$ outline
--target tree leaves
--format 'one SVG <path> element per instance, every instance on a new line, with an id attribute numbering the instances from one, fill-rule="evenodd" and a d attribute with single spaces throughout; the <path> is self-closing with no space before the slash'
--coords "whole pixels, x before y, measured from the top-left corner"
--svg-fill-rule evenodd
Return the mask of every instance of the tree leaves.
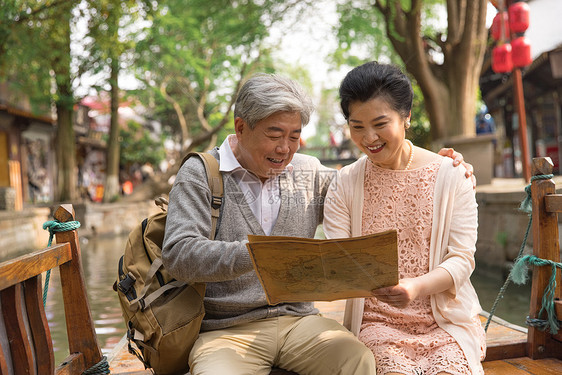
<path id="1" fill-rule="evenodd" d="M 245 76 L 253 71 L 266 51 L 262 43 L 269 32 L 263 23 L 271 23 L 276 19 L 279 6 L 277 1 L 245 1 L 235 2 L 224 0 L 209 1 L 203 0 L 170 0 L 159 3 L 158 9 L 151 15 L 150 24 L 143 31 L 143 38 L 137 42 L 136 53 L 138 58 L 137 77 L 142 80 L 147 88 L 152 90 L 153 110 L 173 121 L 166 123 L 175 133 L 181 135 L 180 139 L 184 153 L 196 143 L 203 143 L 212 139 L 216 131 L 215 126 L 221 127 L 226 125 L 236 92 Z M 213 123 L 220 116 L 220 121 Z"/>
<path id="2" fill-rule="evenodd" d="M 476 96 L 486 37 L 485 18 L 486 0 L 424 0 L 376 1 L 356 0 L 351 2 L 345 2 L 339 5 L 340 21 L 337 34 L 341 46 L 334 54 L 334 63 L 343 64 L 358 65 L 361 60 L 377 60 L 383 62 L 390 62 L 404 66 L 419 84 L 424 96 L 426 109 L 431 123 L 432 139 L 436 140 L 455 135 L 474 135 L 474 119 Z"/>

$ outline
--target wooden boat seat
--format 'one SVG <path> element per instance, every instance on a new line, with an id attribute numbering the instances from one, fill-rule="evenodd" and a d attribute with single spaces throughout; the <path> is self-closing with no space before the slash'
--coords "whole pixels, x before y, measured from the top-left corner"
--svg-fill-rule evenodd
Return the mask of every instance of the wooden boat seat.
<path id="1" fill-rule="evenodd" d="M 76 230 L 56 233 L 56 245 L 4 262 L 0 264 L 0 361 L 0 374 L 28 374 L 32 375 L 55 374 L 80 374 L 102 361 L 102 354 L 97 339 L 87 297 L 83 275 L 78 237 Z M 59 266 L 68 336 L 69 356 L 55 369 L 53 346 L 42 298 L 42 273 Z M 74 211 L 72 205 L 60 205 L 53 216 L 60 222 L 74 221 Z"/>
<path id="2" fill-rule="evenodd" d="M 507 342 L 503 341 L 489 345 L 484 368 L 486 374 L 562 374 L 562 326 L 557 334 L 551 334 L 549 330 L 543 330 L 531 325 L 528 329 L 526 340 L 511 340 Z M 556 263 L 560 263 L 560 254 L 558 222 L 558 213 L 562 213 L 562 194 L 555 194 L 555 185 L 552 179 L 545 179 L 546 175 L 552 174 L 553 164 L 550 158 L 533 158 L 532 172 L 533 176 L 542 176 L 538 179 L 534 179 L 531 185 L 532 209 L 532 225 L 533 253 L 537 258 L 549 260 Z M 530 319 L 546 319 L 544 315 L 539 317 L 542 306 L 542 299 L 545 288 L 549 283 L 552 271 L 551 266 L 534 266 L 532 280 L 529 315 Z M 562 320 L 561 279 L 560 270 L 556 276 L 555 309 L 558 321 Z"/>

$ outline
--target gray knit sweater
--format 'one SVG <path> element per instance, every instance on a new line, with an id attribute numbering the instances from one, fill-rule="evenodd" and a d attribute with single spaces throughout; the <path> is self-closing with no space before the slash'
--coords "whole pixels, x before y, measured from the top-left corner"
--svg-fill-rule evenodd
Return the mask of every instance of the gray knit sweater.
<path id="1" fill-rule="evenodd" d="M 245 199 L 240 188 L 228 172 L 223 174 L 224 196 L 218 233 L 213 241 L 208 239 L 211 226 L 210 193 L 203 164 L 199 158 L 189 158 L 180 169 L 171 191 L 162 255 L 164 265 L 174 278 L 187 282 L 207 282 L 205 308 L 206 312 L 201 329 L 205 331 L 223 328 L 259 319 L 284 315 L 304 316 L 318 313 L 311 303 L 284 303 L 274 306 L 268 305 L 265 294 L 254 270 L 246 246 L 248 234 L 264 235 L 262 228 Z M 294 167 L 292 172 L 286 171 L 279 176 L 280 181 L 281 201 L 279 214 L 271 235 L 305 237 L 312 238 L 322 218 L 323 201 L 334 171 L 321 165 L 317 158 L 295 153 L 292 163 Z M 218 158 L 218 152 L 213 149 L 212 154 Z"/>

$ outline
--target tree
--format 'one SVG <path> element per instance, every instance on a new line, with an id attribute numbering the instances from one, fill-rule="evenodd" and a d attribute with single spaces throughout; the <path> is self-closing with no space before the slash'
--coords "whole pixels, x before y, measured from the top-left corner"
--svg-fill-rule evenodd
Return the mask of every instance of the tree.
<path id="1" fill-rule="evenodd" d="M 59 201 L 71 200 L 76 197 L 76 170 L 75 139 L 72 118 L 74 101 L 73 90 L 73 75 L 71 69 L 70 43 L 71 39 L 71 23 L 74 19 L 74 1 L 59 0 L 47 2 L 29 1 L 21 1 L 11 4 L 4 13 L 9 20 L 4 26 L 0 27 L 0 50 L 4 50 L 0 73 L 3 79 L 14 82 L 30 99 L 32 104 L 53 102 L 56 108 L 57 120 L 56 142 L 57 178 L 55 199 Z"/>
<path id="2" fill-rule="evenodd" d="M 86 47 L 89 52 L 84 62 L 89 66 L 97 66 L 97 70 L 109 70 L 109 77 L 106 81 L 109 87 L 110 99 L 110 130 L 107 144 L 106 159 L 106 174 L 104 187 L 103 202 L 115 201 L 119 194 L 119 166 L 120 162 L 119 121 L 118 111 L 119 105 L 119 89 L 118 78 L 120 70 L 120 56 L 123 52 L 124 46 L 119 39 L 120 21 L 123 15 L 125 6 L 121 6 L 121 1 L 115 0 L 90 1 L 89 7 L 84 11 L 88 13 L 89 21 L 89 30 L 88 34 L 90 42 Z"/>
<path id="3" fill-rule="evenodd" d="M 267 70 L 267 49 L 263 46 L 269 27 L 281 18 L 287 9 L 305 2 L 297 0 L 281 2 L 272 0 L 239 2 L 220 0 L 209 2 L 205 0 L 169 0 L 160 3 L 144 33 L 146 37 L 137 43 L 138 60 L 142 62 L 137 71 L 149 92 L 152 109 L 172 127 L 182 148 L 181 155 L 196 148 L 207 148 L 215 144 L 217 133 L 231 121 L 231 112 L 236 93 L 247 75 L 254 71 L 259 64 L 261 71 Z"/>
<path id="4" fill-rule="evenodd" d="M 152 165 L 156 166 L 165 159 L 166 155 L 163 145 L 162 135 L 158 138 L 142 125 L 133 121 L 129 121 L 125 127 L 120 129 L 120 137 L 122 145 L 120 149 L 120 161 L 124 167 L 128 167 L 134 164 L 150 163 Z"/>
<path id="5" fill-rule="evenodd" d="M 75 0 L 56 0 L 44 1 L 0 0 L 0 9 L 3 9 L 0 13 L 0 56 L 6 57 L 10 50 L 10 46 L 13 41 L 14 31 L 16 31 L 26 23 L 35 21 L 44 17 L 45 12 L 50 9 L 55 9 L 61 5 L 72 4 Z M 3 57 L 0 61 L 0 76 L 2 76 L 3 68 L 5 68 L 5 63 L 10 60 Z"/>
<path id="6" fill-rule="evenodd" d="M 474 119 L 479 78 L 487 40 L 487 30 L 485 24 L 487 5 L 487 0 L 460 0 L 430 1 L 412 0 L 410 1 L 376 1 L 372 6 L 370 2 L 353 2 L 356 16 L 363 9 L 366 15 L 372 15 L 374 9 L 379 16 L 373 18 L 357 16 L 357 24 L 342 24 L 345 28 L 339 32 L 344 35 L 363 35 L 371 29 L 373 35 L 380 36 L 382 23 L 377 20 L 384 20 L 384 33 L 392 45 L 392 49 L 400 58 L 408 71 L 415 79 L 423 94 L 426 109 L 431 125 L 431 133 L 433 141 L 443 140 L 448 137 L 459 135 L 475 135 Z M 385 50 L 385 45 L 378 42 L 369 44 L 358 44 L 368 48 L 375 53 L 371 56 L 378 59 Z M 447 14 L 447 24 L 444 30 L 429 21 L 437 19 L 445 9 Z M 344 5 L 340 7 L 340 11 L 350 9 Z M 375 38 L 367 38 L 372 42 Z"/>
<path id="7" fill-rule="evenodd" d="M 53 51 L 48 56 L 49 65 L 54 73 L 56 86 L 56 94 L 57 130 L 56 141 L 58 145 L 56 155 L 58 176 L 57 181 L 56 200 L 61 201 L 76 199 L 77 176 L 75 171 L 76 165 L 76 144 L 73 123 L 73 107 L 75 103 L 72 87 L 72 79 L 70 71 L 71 56 L 70 51 L 70 25 L 72 4 L 61 7 L 61 18 L 57 20 L 51 19 L 47 27 L 49 31 L 48 36 L 52 42 Z"/>
<path id="8" fill-rule="evenodd" d="M 74 6 L 72 3 L 64 3 L 58 7 L 45 10 L 47 14 L 45 18 L 30 25 L 29 31 L 37 37 L 33 47 L 36 48 L 35 62 L 40 64 L 41 59 L 44 59 L 47 68 L 53 76 L 56 90 L 54 95 L 57 117 L 56 149 L 57 171 L 58 172 L 55 196 L 56 201 L 64 201 L 76 199 L 76 155 L 75 136 L 73 124 L 73 107 L 75 103 L 72 86 L 73 78 L 71 72 L 71 55 L 70 50 L 72 10 Z"/>
<path id="9" fill-rule="evenodd" d="M 106 77 L 102 82 L 101 89 L 107 89 L 110 94 L 110 131 L 108 139 L 106 157 L 106 175 L 103 202 L 115 201 L 119 195 L 120 188 L 119 183 L 120 147 L 119 136 L 120 132 L 118 111 L 120 98 L 120 92 L 118 80 L 121 69 L 121 57 L 127 50 L 132 50 L 134 44 L 131 35 L 127 35 L 125 30 L 140 20 L 146 13 L 148 6 L 142 1 L 129 0 L 125 1 L 117 0 L 95 0 L 87 2 L 88 6 L 83 11 L 84 18 L 88 19 L 88 26 L 87 41 L 84 46 L 87 53 L 82 57 L 80 66 L 83 70 L 95 73 L 104 72 Z"/>
<path id="10" fill-rule="evenodd" d="M 76 32 L 74 39 L 75 45 L 79 47 L 72 57 L 73 66 L 76 71 L 76 87 L 109 92 L 110 126 L 109 136 L 107 140 L 106 161 L 106 177 L 104 187 L 104 202 L 115 200 L 119 194 L 119 167 L 120 163 L 119 118 L 118 110 L 122 92 L 119 88 L 118 78 L 123 66 L 132 65 L 132 61 L 125 62 L 123 57 L 134 48 L 134 31 L 136 23 L 141 23 L 150 8 L 149 1 L 141 0 L 83 0 L 77 4 L 74 9 L 75 19 L 73 27 Z M 80 81 L 83 77 L 87 77 L 85 85 Z M 77 28 L 79 22 L 81 26 Z"/>
<path id="11" fill-rule="evenodd" d="M 309 0 L 292 0 L 280 2 L 275 0 L 247 1 L 216 0 L 211 2 L 204 0 L 165 0 L 157 3 L 150 14 L 146 28 L 140 31 L 136 46 L 136 76 L 143 83 L 142 87 L 134 92 L 140 102 L 145 103 L 151 113 L 151 118 L 160 121 L 181 147 L 174 158 L 176 163 L 169 168 L 165 175 L 157 176 L 134 192 L 128 199 L 150 198 L 156 194 L 169 192 L 169 177 L 176 173 L 185 154 L 193 150 L 204 150 L 212 147 L 218 142 L 218 135 L 225 136 L 225 128 L 231 129 L 233 124 L 232 111 L 237 92 L 248 75 L 256 71 L 274 72 L 274 65 L 267 47 L 269 28 L 283 17 L 288 9 L 304 8 Z"/>

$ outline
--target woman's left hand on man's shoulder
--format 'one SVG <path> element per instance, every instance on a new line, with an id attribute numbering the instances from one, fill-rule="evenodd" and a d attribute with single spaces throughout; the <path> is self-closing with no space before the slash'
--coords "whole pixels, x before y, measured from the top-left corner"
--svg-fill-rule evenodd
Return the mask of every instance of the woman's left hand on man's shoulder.
<path id="1" fill-rule="evenodd" d="M 466 168 L 465 177 L 467 178 L 471 178 L 474 190 L 476 187 L 476 178 L 474 175 L 474 170 L 473 166 L 465 161 L 462 154 L 456 151 L 452 148 L 442 148 L 438 153 L 439 155 L 452 158 L 453 160 L 453 166 L 457 166 L 462 164 Z"/>

